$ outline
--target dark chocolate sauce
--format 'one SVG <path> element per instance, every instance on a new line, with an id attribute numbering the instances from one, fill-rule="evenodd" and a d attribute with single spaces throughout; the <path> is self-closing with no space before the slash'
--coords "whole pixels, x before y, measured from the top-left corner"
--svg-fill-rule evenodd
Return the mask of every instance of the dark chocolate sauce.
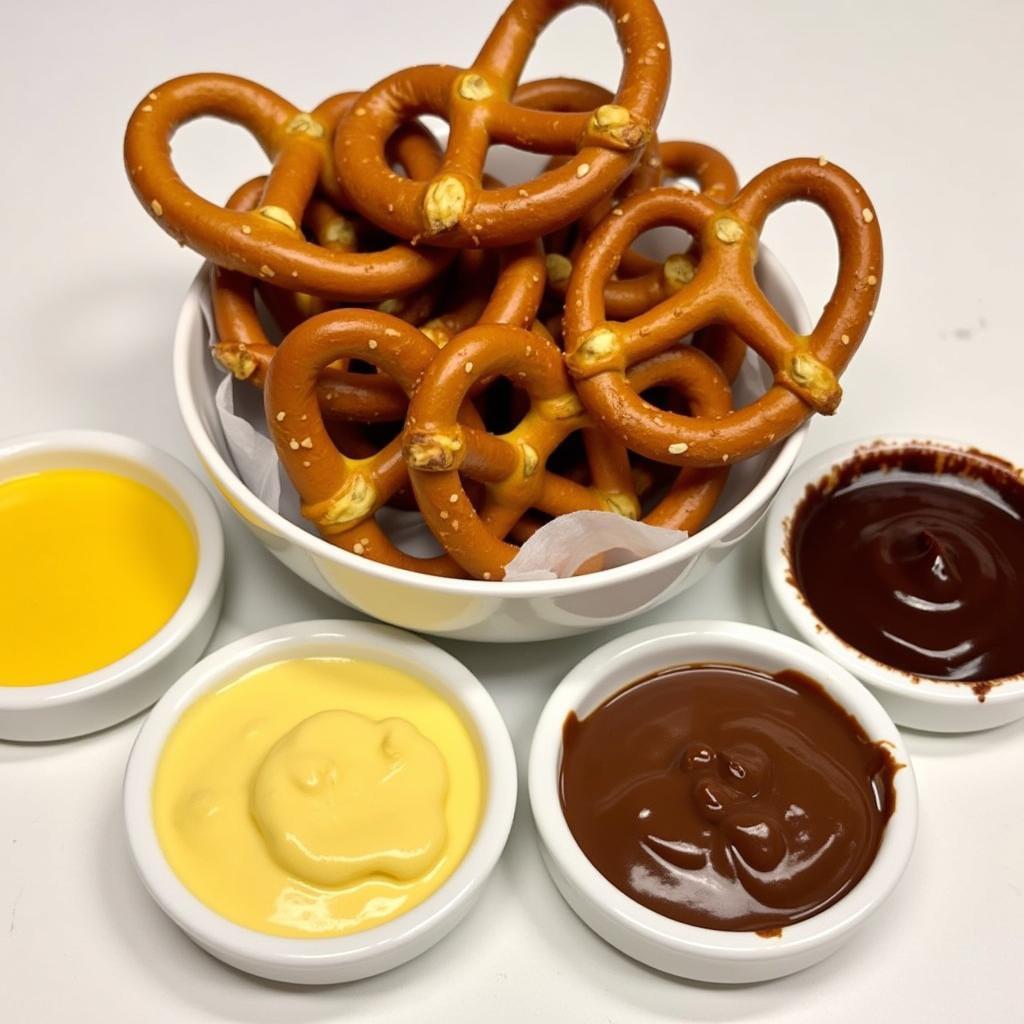
<path id="1" fill-rule="evenodd" d="M 794 671 L 772 675 L 733 665 L 695 665 L 672 668 L 628 686 L 582 720 L 571 714 L 562 730 L 561 803 L 568 826 L 587 858 L 617 888 L 656 913 L 696 926 L 777 936 L 778 930 L 822 911 L 852 889 L 872 864 L 895 801 L 893 777 L 898 768 L 886 746 L 871 742 L 860 725 L 813 681 Z"/>
<path id="2" fill-rule="evenodd" d="M 918 676 L 971 683 L 982 700 L 995 679 L 1024 672 L 1024 485 L 1003 462 L 975 453 L 922 447 L 866 450 L 808 492 L 790 529 L 790 558 L 795 582 L 822 623 L 847 643 L 875 660 Z"/>

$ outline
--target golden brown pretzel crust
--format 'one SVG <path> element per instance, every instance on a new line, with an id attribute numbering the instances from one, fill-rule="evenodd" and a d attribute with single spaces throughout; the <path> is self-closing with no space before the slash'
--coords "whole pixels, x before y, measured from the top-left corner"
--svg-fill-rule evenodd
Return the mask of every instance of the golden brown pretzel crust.
<path id="1" fill-rule="evenodd" d="M 339 125 L 335 145 L 336 162 L 357 209 L 398 237 L 448 247 L 507 245 L 529 241 L 578 219 L 588 207 L 603 200 L 632 170 L 661 115 L 670 74 L 668 43 L 662 20 L 652 0 L 512 0 L 469 69 L 425 65 L 398 72 L 366 91 Z M 550 112 L 517 104 L 511 99 L 526 61 L 540 32 L 556 15 L 585 1 L 602 9 L 612 18 L 624 57 L 623 75 L 614 101 L 588 113 Z M 426 112 L 443 117 L 450 123 L 450 137 L 441 166 L 430 182 L 417 182 L 395 177 L 385 159 L 386 140 L 406 121 Z M 568 162 L 521 186 L 483 188 L 483 166 L 490 144 L 507 144 L 526 151 L 573 156 Z"/>
<path id="2" fill-rule="evenodd" d="M 256 281 L 243 273 L 210 266 L 211 300 L 217 338 L 212 350 L 216 360 L 235 377 L 262 389 L 266 374 L 276 350 L 264 331 L 255 302 Z M 364 422 L 400 420 L 404 415 L 407 403 L 406 395 L 386 376 L 348 373 L 342 365 L 324 368 L 317 385 L 318 398 L 325 415 L 338 419 Z M 252 209 L 264 190 L 265 178 L 256 178 L 240 187 L 227 202 L 230 209 Z"/>
<path id="3" fill-rule="evenodd" d="M 237 377 L 263 388 L 266 417 L 283 466 L 302 499 L 302 512 L 328 541 L 355 554 L 416 572 L 499 581 L 520 544 L 548 519 L 579 510 L 603 510 L 680 531 L 696 531 L 714 511 L 732 464 L 781 440 L 815 411 L 831 413 L 840 401 L 839 375 L 861 341 L 874 309 L 883 259 L 874 209 L 855 180 L 823 159 L 777 163 L 741 189 L 725 156 L 699 142 L 659 142 L 656 133 L 671 76 L 668 43 L 654 0 L 511 0 L 469 68 L 428 65 L 401 70 L 362 93 L 337 94 L 306 113 L 254 82 L 225 74 L 192 75 L 166 82 L 140 103 L 129 121 L 123 154 L 135 194 L 165 231 L 210 259 L 217 359 Z M 797 336 L 761 292 L 754 274 L 761 228 L 775 208 L 797 199 L 817 203 L 831 220 L 839 241 L 839 269 L 833 294 L 813 332 Z M 241 187 L 224 208 L 204 200 L 180 179 L 171 160 L 171 142 L 179 126 L 207 115 L 241 125 L 255 137 L 271 161 L 270 173 Z M 560 78 L 518 83 L 539 34 L 562 12 L 586 2 L 612 19 L 624 63 L 615 94 L 589 82 Z M 444 553 L 419 559 L 398 548 L 377 518 L 385 504 L 417 510 Z M 544 171 L 528 183 L 506 187 L 483 170 L 492 144 L 549 156 Z M 749 406 L 733 409 L 730 387 L 750 347 L 771 366 L 775 384 Z M 630 247 L 643 232 L 662 225 L 685 229 L 693 240 L 686 250 L 657 261 Z M 444 152 L 418 118 L 439 115 L 451 128 Z M 276 347 L 263 328 L 272 318 L 286 338 Z M 690 180 L 696 188 L 665 188 L 670 177 Z M 601 555 L 577 571 L 601 569 Z"/>
<path id="4" fill-rule="evenodd" d="M 672 254 L 664 260 L 656 260 L 641 254 L 630 248 L 621 257 L 618 269 L 623 275 L 610 277 L 605 287 L 606 316 L 615 319 L 627 319 L 641 314 L 672 294 L 693 275 L 698 256 L 695 251 L 684 251 Z M 700 193 L 722 201 L 732 199 L 739 187 L 735 171 L 726 157 L 714 148 L 701 143 L 686 141 L 661 143 L 652 171 L 656 180 L 650 181 L 635 174 L 625 182 L 618 194 L 620 201 L 657 186 L 665 177 L 692 180 Z M 560 260 L 560 274 L 549 276 L 549 291 L 564 299 L 574 263 L 578 260 L 586 239 L 598 222 L 585 217 L 580 223 L 573 248 Z M 610 201 L 604 208 L 604 212 L 613 212 Z M 549 263 L 557 257 L 549 257 Z"/>
<path id="5" fill-rule="evenodd" d="M 307 241 L 300 230 L 307 206 L 318 187 L 338 205 L 348 206 L 348 197 L 338 184 L 330 146 L 334 128 L 343 111 L 351 104 L 353 93 L 333 97 L 306 114 L 271 91 L 245 79 L 219 74 L 199 74 L 173 79 L 151 92 L 136 108 L 129 121 L 124 142 L 124 159 L 132 186 L 143 205 L 164 231 L 218 265 L 270 281 L 280 287 L 345 301 L 379 301 L 425 286 L 450 262 L 452 254 L 397 244 L 382 252 L 358 253 L 335 250 Z M 243 126 L 254 136 L 273 164 L 260 205 L 255 211 L 229 211 L 200 197 L 179 178 L 172 161 L 170 142 L 181 125 L 208 115 Z M 431 176 L 436 165 L 436 158 L 409 173 Z"/>
<path id="6" fill-rule="evenodd" d="M 409 394 L 437 350 L 419 331 L 397 318 L 375 311 L 352 309 L 326 313 L 305 321 L 284 339 L 267 373 L 264 395 L 268 425 L 284 468 L 303 501 L 302 514 L 316 525 L 326 540 L 350 551 L 403 568 L 434 575 L 462 576 L 459 566 L 448 557 L 416 558 L 397 548 L 375 521 L 375 514 L 408 482 L 398 437 L 373 456 L 353 459 L 339 451 L 323 420 L 317 394 L 317 380 L 326 367 L 340 359 L 360 359 L 372 363 Z M 481 431 L 480 447 L 486 451 L 487 435 Z M 470 421 L 479 426 L 479 419 L 467 408 Z"/>
<path id="7" fill-rule="evenodd" d="M 490 325 L 473 327 L 452 340 L 429 365 L 411 399 L 404 432 L 404 454 L 417 503 L 435 538 L 464 570 L 481 579 L 500 579 L 518 547 L 502 540 L 531 509 L 554 517 L 582 509 L 611 511 L 633 519 L 641 514 L 626 451 L 593 425 L 576 396 L 555 343 L 516 327 Z M 695 349 L 685 348 L 635 367 L 631 379 L 640 390 L 665 384 L 681 392 L 703 416 L 725 415 L 730 409 L 729 383 L 712 359 Z M 454 417 L 480 380 L 504 375 L 529 395 L 529 407 L 515 428 L 493 439 L 492 462 L 484 473 L 479 459 L 469 461 L 478 439 L 468 438 Z M 696 529 L 710 512 L 724 485 L 724 469 L 682 471 L 668 493 L 644 521 L 681 529 Z M 577 430 L 583 432 L 589 484 L 551 472 L 547 461 L 563 441 Z M 464 491 L 463 477 L 486 481 L 486 496 L 478 509 Z"/>
<path id="8" fill-rule="evenodd" d="M 726 206 L 706 196 L 666 189 L 651 191 L 621 204 L 621 216 L 609 217 L 590 237 L 571 280 L 565 316 L 566 361 L 583 402 L 600 423 L 633 450 L 657 460 L 678 465 L 713 466 L 748 457 L 790 433 L 814 411 L 833 413 L 842 395 L 837 378 L 859 345 L 874 310 L 882 268 L 881 238 L 874 210 L 859 184 L 843 170 L 822 160 L 796 159 L 780 163 L 759 174 Z M 682 337 L 711 323 L 729 325 L 774 369 L 776 384 L 753 404 L 717 419 L 656 411 L 636 394 L 625 376 L 629 366 L 671 348 Z M 831 220 L 839 242 L 839 270 L 833 294 L 812 334 L 799 337 L 765 298 L 754 277 L 759 232 L 770 212 L 795 199 L 819 204 Z M 649 311 L 622 324 L 605 320 L 604 287 L 622 251 L 643 231 L 662 224 L 684 227 L 698 240 L 701 257 L 692 280 Z"/>

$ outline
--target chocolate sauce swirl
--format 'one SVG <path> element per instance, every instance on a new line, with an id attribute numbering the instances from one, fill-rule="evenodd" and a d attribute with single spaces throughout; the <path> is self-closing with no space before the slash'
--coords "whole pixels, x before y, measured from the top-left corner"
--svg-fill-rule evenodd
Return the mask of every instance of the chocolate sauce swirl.
<path id="1" fill-rule="evenodd" d="M 852 889 L 871 866 L 895 802 L 892 778 L 897 768 L 887 748 L 871 742 L 860 725 L 815 682 L 793 671 L 772 675 L 733 665 L 692 665 L 669 669 L 625 688 L 582 720 L 570 715 L 564 726 L 560 793 L 566 822 L 585 855 L 612 884 L 645 907 L 676 920 L 709 929 L 770 933 L 820 912 Z"/>
<path id="2" fill-rule="evenodd" d="M 913 674 L 943 680 L 971 682 L 981 697 L 989 688 L 987 681 L 1024 672 L 1024 485 L 1004 463 L 981 454 L 922 448 L 868 450 L 842 466 L 825 482 L 809 490 L 794 519 L 790 534 L 790 556 L 795 582 L 820 620 L 843 640 L 875 660 Z"/>

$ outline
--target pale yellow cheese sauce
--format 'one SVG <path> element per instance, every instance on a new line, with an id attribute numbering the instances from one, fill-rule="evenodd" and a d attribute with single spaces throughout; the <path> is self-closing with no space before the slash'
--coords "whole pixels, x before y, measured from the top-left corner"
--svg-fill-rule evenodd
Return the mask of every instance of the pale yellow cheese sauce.
<path id="1" fill-rule="evenodd" d="M 141 482 L 110 472 L 87 469 L 54 469 L 0 481 L 0 676 L 0 686 L 33 686 L 65 681 L 107 666 L 142 646 L 170 620 L 193 583 L 197 562 L 196 543 L 188 523 L 166 499 Z"/>
<path id="2" fill-rule="evenodd" d="M 386 922 L 416 906 L 437 890 L 461 862 L 477 831 L 486 784 L 477 743 L 458 711 L 433 689 L 402 671 L 380 664 L 342 658 L 311 658 L 279 662 L 256 670 L 200 698 L 186 710 L 169 737 L 159 760 L 153 792 L 153 811 L 159 843 L 177 877 L 203 903 L 230 921 L 261 932 L 290 937 L 331 937 L 357 932 Z"/>

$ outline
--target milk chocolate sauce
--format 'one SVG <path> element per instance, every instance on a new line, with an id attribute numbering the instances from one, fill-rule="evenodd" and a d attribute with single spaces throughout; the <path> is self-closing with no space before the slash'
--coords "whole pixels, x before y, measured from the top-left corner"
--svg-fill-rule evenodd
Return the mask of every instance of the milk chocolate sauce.
<path id="1" fill-rule="evenodd" d="M 944 680 L 971 682 L 981 699 L 992 686 L 987 681 L 1024 672 L 1024 484 L 1004 463 L 981 454 L 922 447 L 901 449 L 868 449 L 808 492 L 795 517 L 790 533 L 790 556 L 795 582 L 820 620 L 839 637 L 868 656 L 909 673 Z"/>
<path id="2" fill-rule="evenodd" d="M 886 747 L 871 742 L 859 724 L 812 680 L 791 670 L 773 675 L 734 665 L 689 665 L 669 669 L 628 686 L 582 720 L 571 714 L 564 726 L 560 792 L 564 816 L 577 842 L 593 865 L 622 892 L 659 914 L 697 926 L 730 931 L 757 931 L 767 937 L 830 906 L 855 886 L 872 863 L 895 802 L 893 779 L 897 767 Z"/>

